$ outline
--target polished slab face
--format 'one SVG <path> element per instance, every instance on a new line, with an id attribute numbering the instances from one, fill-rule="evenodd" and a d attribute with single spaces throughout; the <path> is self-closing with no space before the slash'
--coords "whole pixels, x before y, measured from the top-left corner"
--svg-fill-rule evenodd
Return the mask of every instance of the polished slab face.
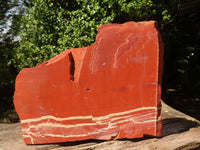
<path id="1" fill-rule="evenodd" d="M 23 137 L 26 144 L 38 144 L 62 142 L 74 141 L 90 139 L 98 139 L 105 140 L 129 138 L 139 138 L 145 135 L 158 136 L 162 136 L 162 122 L 160 114 L 161 110 L 160 100 L 161 94 L 161 85 L 164 49 L 160 34 L 155 21 L 148 21 L 146 22 L 129 22 L 122 24 L 116 24 L 102 25 L 98 28 L 98 32 L 95 43 L 90 46 L 83 48 L 70 49 L 65 51 L 53 58 L 33 68 L 26 68 L 21 71 L 17 77 L 14 98 L 14 102 L 16 110 L 20 117 Z"/>

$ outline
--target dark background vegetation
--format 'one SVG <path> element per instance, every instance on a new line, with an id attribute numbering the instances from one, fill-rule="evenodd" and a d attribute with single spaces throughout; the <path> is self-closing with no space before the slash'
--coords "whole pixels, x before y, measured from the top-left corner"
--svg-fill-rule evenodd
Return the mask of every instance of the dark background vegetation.
<path id="1" fill-rule="evenodd" d="M 162 99 L 170 105 L 200 120 L 200 29 L 200 0 L 194 0 L 129 0 L 58 0 L 0 0 L 0 123 L 10 123 L 18 121 L 18 117 L 14 109 L 13 100 L 14 88 L 14 84 L 16 76 L 21 69 L 25 67 L 32 67 L 60 53 L 66 49 L 71 48 L 87 46 L 95 42 L 95 38 L 97 31 L 97 27 L 102 24 L 117 23 L 123 23 L 127 21 L 136 21 L 157 20 L 165 46 L 164 69 L 162 91 Z"/>

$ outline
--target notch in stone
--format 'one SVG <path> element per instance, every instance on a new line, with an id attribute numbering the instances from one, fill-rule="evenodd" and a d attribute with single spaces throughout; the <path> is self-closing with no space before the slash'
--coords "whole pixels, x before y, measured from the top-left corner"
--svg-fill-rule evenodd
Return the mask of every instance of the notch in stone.
<path id="1" fill-rule="evenodd" d="M 75 62 L 71 51 L 68 55 L 69 56 L 70 68 L 70 80 L 73 81 L 74 81 L 75 65 Z"/>

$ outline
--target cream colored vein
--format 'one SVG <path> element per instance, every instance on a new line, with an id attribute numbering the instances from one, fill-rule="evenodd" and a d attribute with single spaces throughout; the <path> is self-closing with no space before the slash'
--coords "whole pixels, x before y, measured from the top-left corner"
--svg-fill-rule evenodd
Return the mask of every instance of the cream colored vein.
<path id="1" fill-rule="evenodd" d="M 145 110 L 154 109 L 152 110 L 157 110 L 157 107 L 141 107 L 139 108 L 134 109 L 127 111 L 121 112 L 109 114 L 104 116 L 95 117 L 91 116 L 75 116 L 63 118 L 61 118 L 49 115 L 44 116 L 37 118 L 31 119 L 21 120 L 21 123 L 24 123 L 35 122 L 47 119 L 52 119 L 58 121 L 74 120 L 79 119 L 91 119 L 95 121 L 99 121 L 111 118 L 112 117 L 123 115 L 124 115 L 135 112 Z"/>

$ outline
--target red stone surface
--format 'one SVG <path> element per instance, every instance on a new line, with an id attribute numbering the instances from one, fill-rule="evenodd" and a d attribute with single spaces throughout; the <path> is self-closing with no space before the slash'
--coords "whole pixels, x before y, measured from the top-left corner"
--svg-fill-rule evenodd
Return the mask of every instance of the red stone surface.
<path id="1" fill-rule="evenodd" d="M 158 136 L 162 136 L 162 123 L 160 115 L 161 108 L 160 104 L 161 92 L 161 83 L 163 60 L 163 45 L 161 37 L 153 20 L 148 22 L 129 22 L 122 24 L 103 25 L 99 27 L 96 43 L 88 47 L 67 50 L 53 58 L 33 68 L 26 68 L 21 71 L 17 77 L 16 82 L 16 88 L 14 96 L 14 102 L 16 110 L 20 117 L 23 137 L 26 144 L 36 144 L 62 142 L 90 139 L 101 139 L 103 140 L 129 138 L 139 138 L 145 135 Z"/>

